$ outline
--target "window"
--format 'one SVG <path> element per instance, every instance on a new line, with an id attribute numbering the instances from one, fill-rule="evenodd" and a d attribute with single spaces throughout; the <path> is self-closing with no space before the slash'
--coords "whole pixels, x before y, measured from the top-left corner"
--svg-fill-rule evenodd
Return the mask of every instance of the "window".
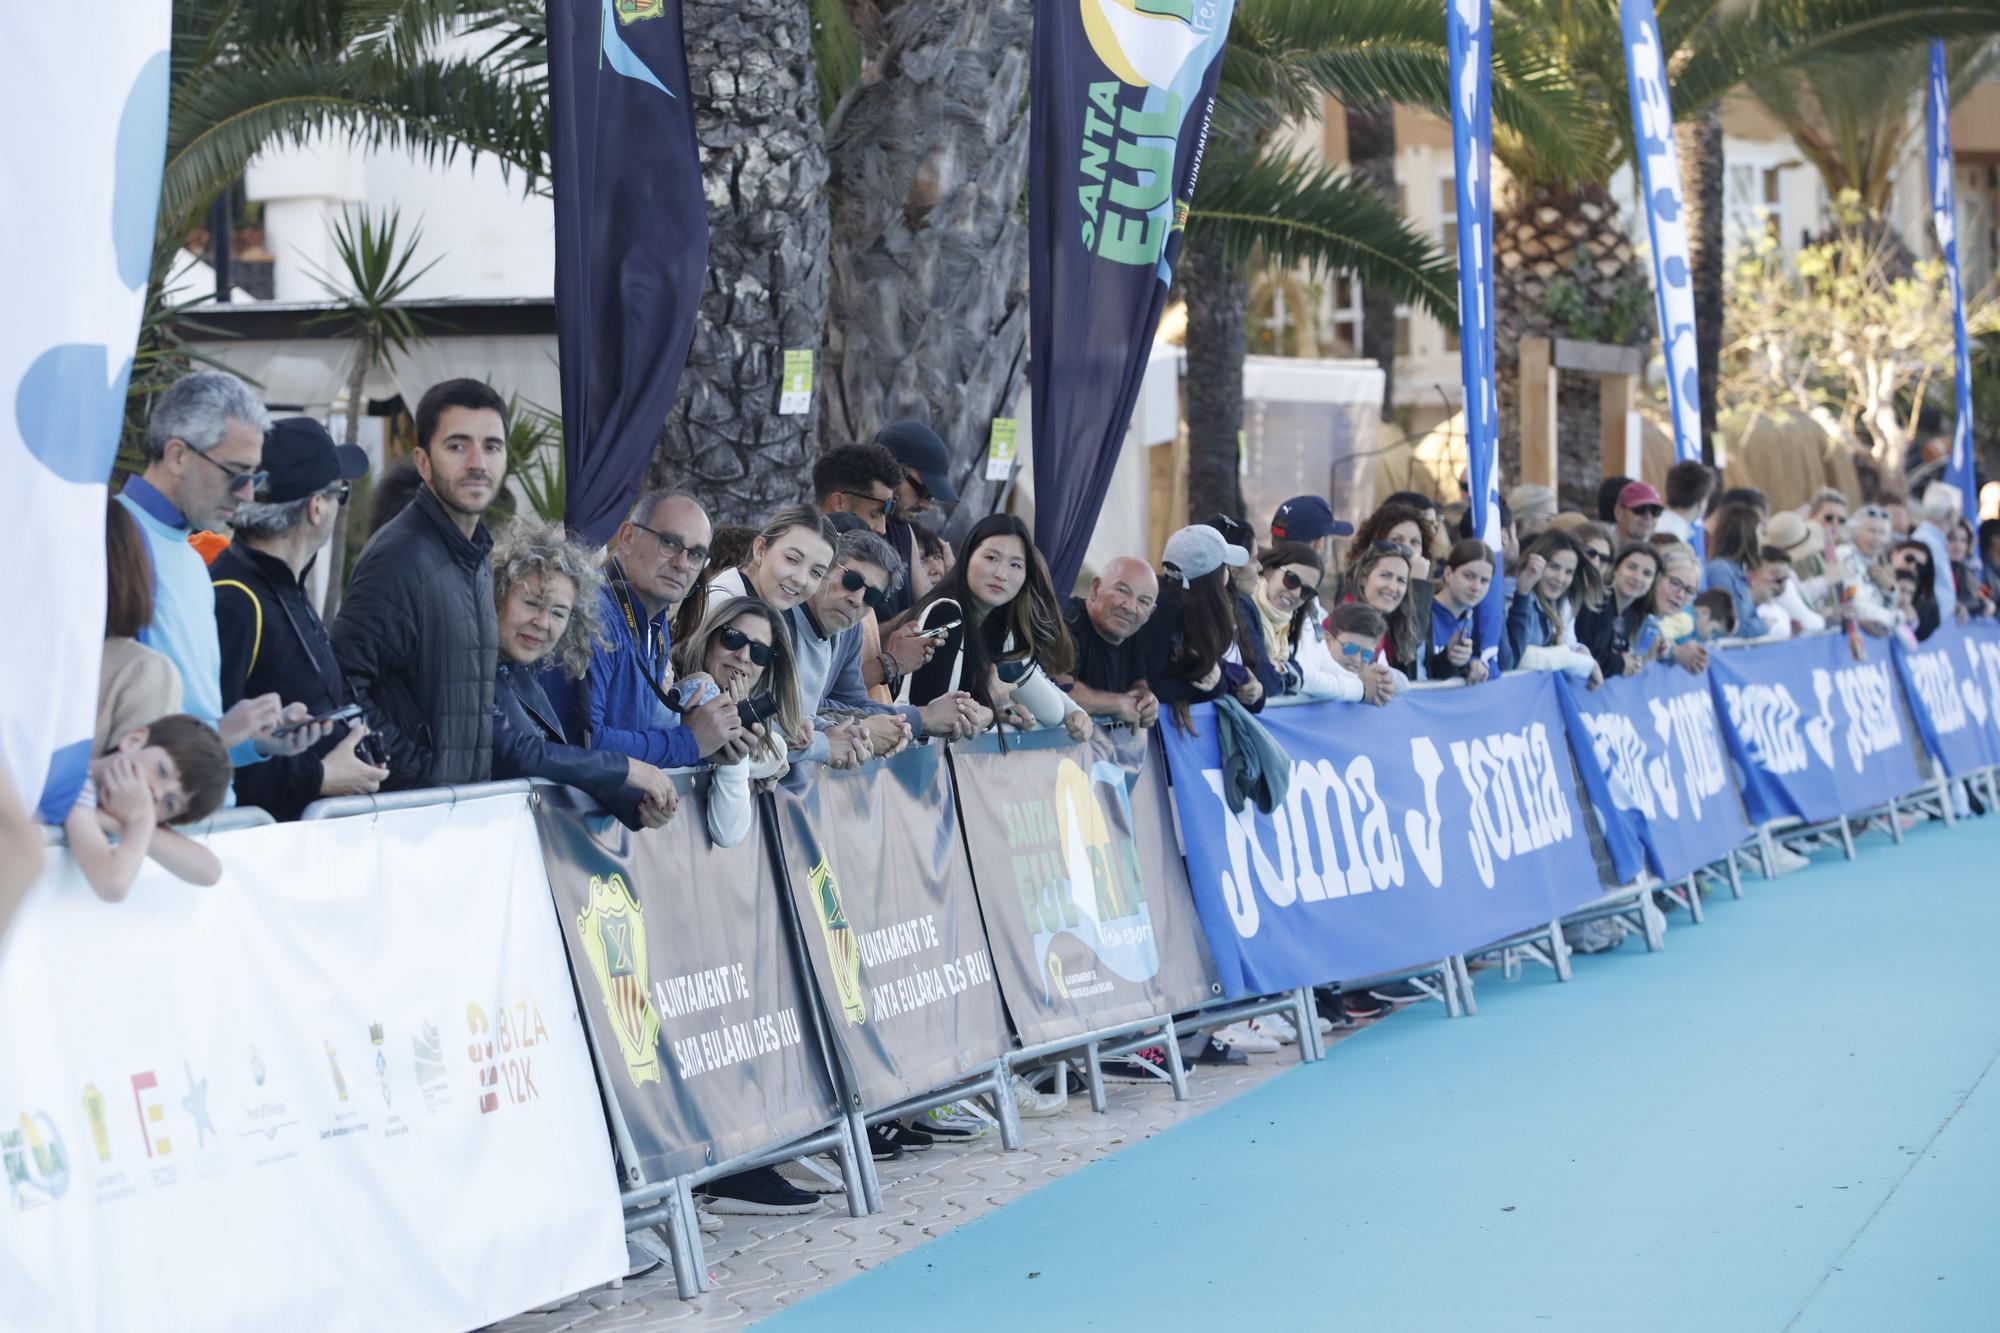
<path id="1" fill-rule="evenodd" d="M 1328 299 L 1326 326 L 1329 336 L 1326 354 L 1333 357 L 1348 358 L 1360 356 L 1363 320 L 1361 284 L 1351 274 L 1335 274 L 1327 287 Z"/>
<path id="2" fill-rule="evenodd" d="M 1745 244 L 1767 233 L 1783 243 L 1786 233 L 1781 166 L 1732 161 L 1725 167 L 1724 198 L 1726 243 L 1732 246 Z"/>

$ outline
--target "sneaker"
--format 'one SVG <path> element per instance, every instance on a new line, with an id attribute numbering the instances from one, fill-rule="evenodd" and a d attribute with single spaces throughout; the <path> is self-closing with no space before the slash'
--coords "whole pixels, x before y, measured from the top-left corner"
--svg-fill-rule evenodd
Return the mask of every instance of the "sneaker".
<path id="1" fill-rule="evenodd" d="M 827 1158 L 816 1159 L 834 1178 L 830 1180 L 801 1161 L 789 1161 L 781 1163 L 775 1168 L 786 1182 L 801 1190 L 818 1195 L 845 1194 L 845 1185 L 839 1174 L 837 1165 Z"/>
<path id="2" fill-rule="evenodd" d="M 797 1188 L 785 1181 L 773 1167 L 763 1167 L 710 1181 L 700 1188 L 707 1197 L 706 1209 L 714 1214 L 767 1216 L 802 1215 L 818 1211 L 822 1203 L 819 1196 Z"/>
<path id="3" fill-rule="evenodd" d="M 1403 980 L 1371 988 L 1368 995 L 1392 1007 L 1400 1007 L 1433 998 L 1431 994 L 1411 980 Z"/>
<path id="4" fill-rule="evenodd" d="M 1388 1012 L 1391 1007 L 1388 1003 L 1369 992 L 1342 992 L 1336 997 L 1345 1013 L 1351 1020 L 1366 1021 L 1377 1018 Z"/>
<path id="5" fill-rule="evenodd" d="M 872 1127 L 868 1130 L 870 1145 L 876 1161 L 895 1160 L 894 1156 L 884 1157 L 884 1150 L 897 1150 L 897 1156 L 902 1152 L 924 1152 L 934 1146 L 934 1140 L 927 1135 L 916 1132 L 904 1124 L 890 1121 Z"/>
<path id="6" fill-rule="evenodd" d="M 1058 1073 L 1061 1077 L 1060 1090 L 1066 1095 L 1083 1095 L 1087 1093 L 1087 1081 L 1078 1071 L 1066 1064 L 1034 1070 L 1028 1081 L 1038 1094 L 1047 1095 L 1058 1092 Z"/>
<path id="7" fill-rule="evenodd" d="M 1772 848 L 1770 876 L 1775 877 L 1805 868 L 1811 864 L 1809 858 L 1774 840 Z"/>
<path id="8" fill-rule="evenodd" d="M 1066 1109 L 1068 1097 L 1067 1079 L 1060 1084 L 1053 1076 L 1048 1080 L 1050 1091 L 1041 1091 L 1021 1075 L 1013 1075 L 1012 1089 L 1018 1113 L 1023 1118 L 1046 1118 L 1060 1114 Z"/>
<path id="9" fill-rule="evenodd" d="M 1244 1054 L 1269 1054 L 1278 1052 L 1282 1045 L 1274 1038 L 1257 1032 L 1248 1023 L 1236 1023 L 1223 1028 L 1215 1033 L 1215 1039 Z"/>
<path id="10" fill-rule="evenodd" d="M 1616 918 L 1607 917 L 1564 928 L 1565 942 L 1574 953 L 1592 955 L 1614 950 L 1623 944 L 1627 933 L 1622 923 Z"/>
<path id="11" fill-rule="evenodd" d="M 1130 1055 L 1108 1059 L 1101 1062 L 1101 1073 L 1105 1078 L 1138 1081 L 1147 1081 L 1167 1078 L 1168 1072 L 1165 1051 L 1159 1046 L 1144 1048 Z M 1238 1055 L 1239 1062 L 1246 1058 Z"/>
<path id="12" fill-rule="evenodd" d="M 1248 1025 L 1252 1030 L 1283 1045 L 1295 1045 L 1300 1037 L 1296 1028 L 1282 1013 L 1270 1013 L 1253 1018 Z"/>
<path id="13" fill-rule="evenodd" d="M 1245 1053 L 1219 1040 L 1214 1035 L 1210 1035 L 1192 1060 L 1192 1064 L 1204 1066 L 1237 1066 L 1246 1065 L 1248 1061 Z"/>
<path id="14" fill-rule="evenodd" d="M 697 1201 L 696 1210 L 697 1225 L 699 1230 L 704 1233 L 719 1233 L 724 1227 L 723 1219 L 706 1208 L 701 1201 Z"/>
<path id="15" fill-rule="evenodd" d="M 959 1111 L 956 1107 L 947 1105 L 930 1110 L 905 1123 L 915 1132 L 928 1134 L 934 1142 L 948 1143 L 967 1143 L 984 1136 L 990 1127 L 986 1121 Z"/>

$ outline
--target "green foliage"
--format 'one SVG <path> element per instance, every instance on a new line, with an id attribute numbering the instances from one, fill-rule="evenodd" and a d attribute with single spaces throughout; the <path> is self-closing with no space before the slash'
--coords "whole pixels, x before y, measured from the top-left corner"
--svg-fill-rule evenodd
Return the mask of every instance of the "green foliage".
<path id="1" fill-rule="evenodd" d="M 423 237 L 420 223 L 404 239 L 400 209 L 392 205 L 377 216 L 360 206 L 332 222 L 330 229 L 339 272 L 335 273 L 313 264 L 313 278 L 330 297 L 330 308 L 306 321 L 305 328 L 328 327 L 356 341 L 366 368 L 388 364 L 394 355 L 405 354 L 422 335 L 423 321 L 401 304 L 413 287 L 442 257 L 411 270 Z"/>
<path id="2" fill-rule="evenodd" d="M 510 396 L 508 415 L 510 425 L 507 443 L 509 476 L 525 496 L 532 512 L 546 524 L 561 524 L 566 502 L 566 471 L 564 463 L 562 422 L 559 415 L 540 405 Z M 503 493 L 502 499 L 511 502 L 511 495 Z"/>
<path id="3" fill-rule="evenodd" d="M 1650 286 L 1640 279 L 1621 283 L 1608 304 L 1599 309 L 1589 290 L 1595 281 L 1595 252 L 1588 246 L 1576 247 L 1567 270 L 1549 282 L 1542 309 L 1570 337 L 1584 341 L 1630 346 L 1649 333 L 1653 317 L 1653 296 Z"/>

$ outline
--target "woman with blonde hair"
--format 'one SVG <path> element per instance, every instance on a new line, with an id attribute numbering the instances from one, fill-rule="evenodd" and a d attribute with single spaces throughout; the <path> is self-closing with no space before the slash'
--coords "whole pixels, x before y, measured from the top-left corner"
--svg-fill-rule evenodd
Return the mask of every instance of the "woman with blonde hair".
<path id="1" fill-rule="evenodd" d="M 707 825 L 712 839 L 720 846 L 734 846 L 747 836 L 754 818 L 752 783 L 772 783 L 788 771 L 787 750 L 805 747 L 810 735 L 793 646 L 783 617 L 761 598 L 740 595 L 712 606 L 699 626 L 673 650 L 678 686 L 692 707 L 715 697 L 727 697 L 744 708 L 750 745 L 743 755 L 729 762 L 712 761 L 713 777 L 707 799 Z"/>

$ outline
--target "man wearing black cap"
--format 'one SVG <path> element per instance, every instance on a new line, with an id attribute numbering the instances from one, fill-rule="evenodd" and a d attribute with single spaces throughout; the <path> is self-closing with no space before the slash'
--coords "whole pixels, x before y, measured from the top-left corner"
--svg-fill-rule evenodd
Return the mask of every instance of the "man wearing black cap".
<path id="1" fill-rule="evenodd" d="M 1354 527 L 1352 523 L 1337 519 L 1328 501 L 1318 495 L 1301 495 L 1287 500 L 1276 509 L 1271 522 L 1272 543 L 1300 542 L 1311 546 L 1330 570 L 1337 568 L 1335 542 L 1352 536 Z"/>
<path id="2" fill-rule="evenodd" d="M 274 692 L 288 703 L 302 703 L 315 718 L 354 701 L 305 583 L 312 566 L 342 516 L 351 481 L 367 473 L 367 457 L 355 446 L 336 445 L 318 421 L 300 417 L 275 421 L 264 439 L 263 467 L 269 476 L 256 501 L 240 503 L 232 519 L 234 539 L 210 566 L 222 660 L 221 683 L 225 709 L 241 699 Z M 375 791 L 389 773 L 356 751 L 368 733 L 365 724 L 344 725 L 303 753 L 238 768 L 234 781 L 238 801 L 263 808 L 279 820 L 295 819 L 314 799 Z"/>
<path id="3" fill-rule="evenodd" d="M 913 420 L 898 421 L 880 431 L 874 442 L 893 454 L 903 470 L 903 480 L 897 487 L 885 536 L 908 570 L 914 567 L 914 535 L 911 520 L 939 505 L 955 505 L 959 498 L 949 479 L 950 455 L 946 445 L 927 424 Z M 913 604 L 909 580 L 878 610 L 878 617 L 884 624 Z"/>

